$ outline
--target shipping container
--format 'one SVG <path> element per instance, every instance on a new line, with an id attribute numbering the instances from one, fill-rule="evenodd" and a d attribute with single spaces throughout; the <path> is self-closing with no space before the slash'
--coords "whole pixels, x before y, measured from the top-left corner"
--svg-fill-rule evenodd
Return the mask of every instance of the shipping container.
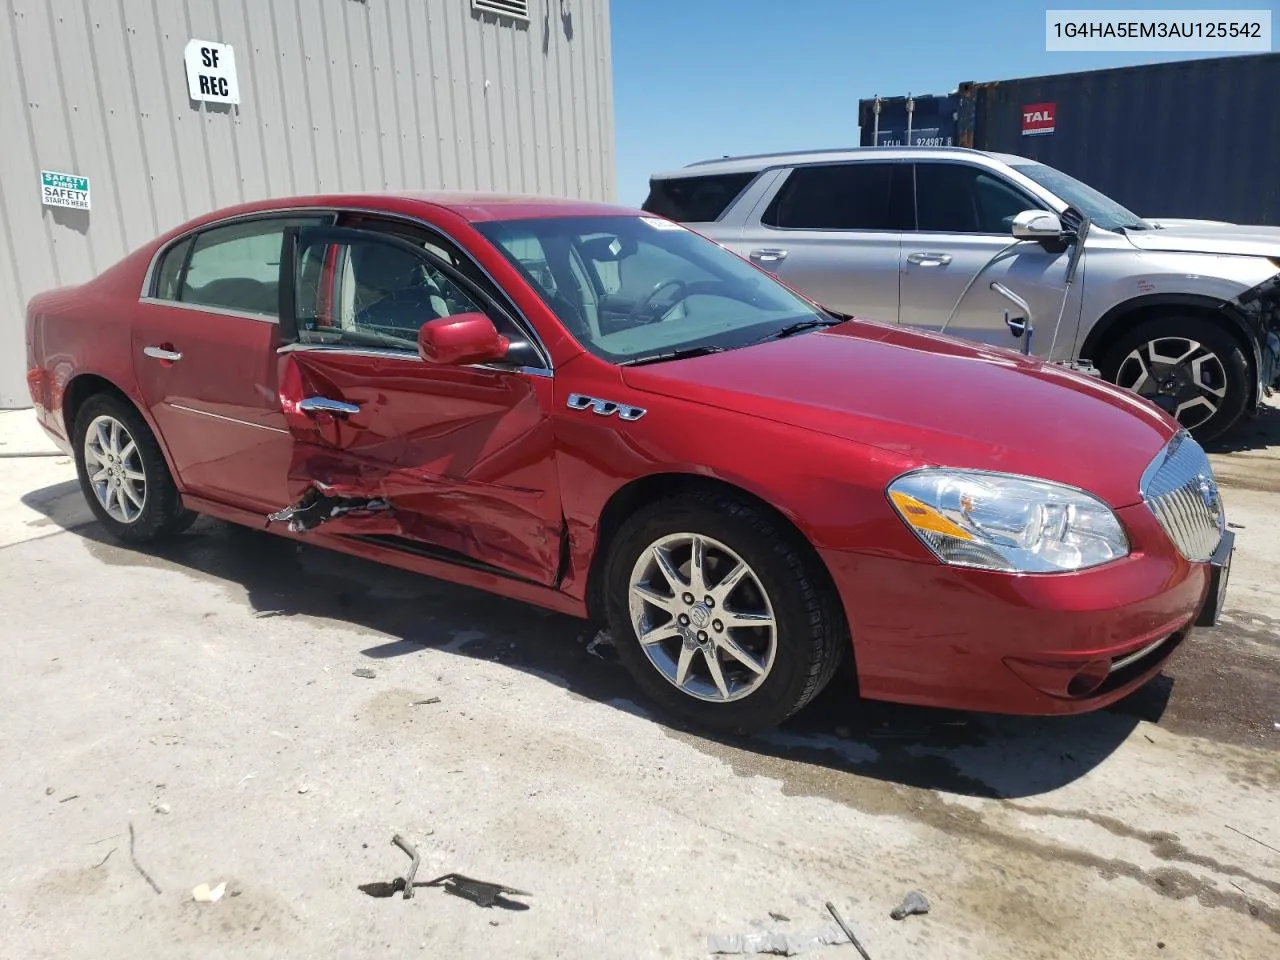
<path id="1" fill-rule="evenodd" d="M 989 82 L 965 82 L 945 96 L 913 98 L 916 102 L 952 103 L 955 145 L 1023 156 L 1053 166 L 1087 183 L 1144 217 L 1209 219 L 1248 224 L 1280 225 L 1280 176 L 1276 175 L 1280 135 L 1274 99 L 1280 91 L 1280 52 L 1183 61 Z M 881 98 L 880 131 L 905 129 L 905 98 Z M 860 101 L 861 142 L 865 147 L 874 144 L 874 98 Z"/>
<path id="2" fill-rule="evenodd" d="M 955 146 L 958 98 L 954 96 L 932 96 L 908 97 L 878 98 L 860 101 L 861 146 L 896 146 L 913 145 L 932 146 Z"/>

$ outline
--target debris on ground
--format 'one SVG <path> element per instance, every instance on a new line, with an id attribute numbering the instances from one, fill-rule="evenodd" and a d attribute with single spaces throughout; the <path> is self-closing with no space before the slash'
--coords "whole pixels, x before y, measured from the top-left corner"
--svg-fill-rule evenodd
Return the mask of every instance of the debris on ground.
<path id="1" fill-rule="evenodd" d="M 1239 835 L 1276 853 L 1280 854 L 1280 849 L 1266 842 L 1248 834 L 1228 824 L 1227 829 L 1231 830 Z"/>
<path id="2" fill-rule="evenodd" d="M 45 793 L 46 796 L 52 796 L 56 792 L 54 787 L 47 787 Z"/>
<path id="3" fill-rule="evenodd" d="M 890 915 L 893 920 L 900 921 L 911 915 L 923 915 L 928 913 L 930 909 L 929 901 L 921 892 L 913 890 L 907 894 L 898 907 L 891 911 Z"/>
<path id="4" fill-rule="evenodd" d="M 162 891 L 156 883 L 142 867 L 137 860 L 135 853 L 135 835 L 132 823 L 130 822 L 128 827 L 129 837 L 129 850 L 131 862 L 137 871 L 152 888 L 158 896 Z"/>
<path id="5" fill-rule="evenodd" d="M 166 815 L 170 813 L 171 809 L 169 805 L 165 803 L 157 803 L 153 805 L 153 810 L 158 814 Z"/>
<path id="6" fill-rule="evenodd" d="M 359 668 L 352 671 L 352 675 L 359 678 L 370 679 L 376 678 L 376 674 L 374 670 L 367 668 Z"/>
<path id="7" fill-rule="evenodd" d="M 59 803 L 65 803 L 78 798 L 79 795 L 74 794 L 60 800 Z"/>
<path id="8" fill-rule="evenodd" d="M 712 954 L 768 954 L 784 956 L 791 956 L 826 946 L 833 946 L 848 942 L 846 935 L 840 929 L 830 926 L 802 933 L 786 933 L 775 931 L 758 931 L 745 934 L 708 935 L 707 951 Z"/>
<path id="9" fill-rule="evenodd" d="M 832 902 L 828 901 L 825 905 L 850 942 L 852 943 L 864 960 L 871 960 L 870 956 L 851 929 L 840 914 L 835 906 Z"/>
<path id="10" fill-rule="evenodd" d="M 527 905 L 519 904 L 506 899 L 504 895 L 519 896 L 532 896 L 527 892 L 498 884 L 477 880 L 455 873 L 449 873 L 423 885 L 429 887 L 443 884 L 447 892 L 471 901 L 486 908 L 498 905 L 527 909 Z"/>
<path id="11" fill-rule="evenodd" d="M 588 644 L 586 650 L 587 653 L 598 657 L 602 659 L 611 659 L 603 653 L 599 652 L 601 647 L 613 650 L 614 643 L 610 633 L 606 630 L 600 630 Z"/>
<path id="12" fill-rule="evenodd" d="M 300 794 L 305 794 L 309 792 L 311 788 L 309 784 L 300 785 L 297 791 Z"/>
<path id="13" fill-rule="evenodd" d="M 209 903 L 216 902 L 221 899 L 225 892 L 226 888 L 225 881 L 212 888 L 206 883 L 202 883 L 192 889 L 192 897 L 196 902 Z"/>
<path id="14" fill-rule="evenodd" d="M 392 838 L 392 843 L 399 848 L 411 858 L 411 864 L 406 874 L 401 880 L 404 899 L 412 898 L 414 894 L 414 878 L 420 862 L 419 853 L 401 835 L 397 834 Z"/>
<path id="15" fill-rule="evenodd" d="M 411 706 L 430 705 L 440 703 L 442 699 L 439 697 L 432 697 L 427 699 L 415 701 L 411 703 Z"/>
<path id="16" fill-rule="evenodd" d="M 778 922 L 789 922 L 791 918 L 788 916 L 782 913 L 774 911 L 769 911 L 770 918 Z"/>
<path id="17" fill-rule="evenodd" d="M 105 857 L 90 869 L 96 869 L 104 865 L 116 850 L 118 848 L 112 848 Z"/>

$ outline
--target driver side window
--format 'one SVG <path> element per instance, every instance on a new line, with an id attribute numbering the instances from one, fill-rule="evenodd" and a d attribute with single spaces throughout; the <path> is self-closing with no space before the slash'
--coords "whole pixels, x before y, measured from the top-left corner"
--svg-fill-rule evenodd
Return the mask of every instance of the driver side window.
<path id="1" fill-rule="evenodd" d="M 921 163 L 916 165 L 917 230 L 923 232 L 983 234 L 1010 234 L 1014 217 L 1019 213 L 1040 206 L 1011 185 L 983 168 L 959 163 Z"/>
<path id="2" fill-rule="evenodd" d="M 300 342 L 386 347 L 416 352 L 417 333 L 424 323 L 445 316 L 477 312 L 490 316 L 503 333 L 506 320 L 485 307 L 425 254 L 373 234 L 336 240 L 321 234 L 315 242 L 308 242 L 299 249 L 297 297 L 298 335 Z"/>

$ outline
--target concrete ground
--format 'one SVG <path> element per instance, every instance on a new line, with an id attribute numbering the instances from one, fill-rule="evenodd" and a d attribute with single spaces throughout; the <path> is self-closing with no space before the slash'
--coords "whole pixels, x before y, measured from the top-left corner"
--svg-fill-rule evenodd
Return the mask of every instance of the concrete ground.
<path id="1" fill-rule="evenodd" d="M 0 859 L 0 957 L 268 957 L 707 957 L 708 935 L 773 930 L 805 935 L 832 927 L 824 903 L 834 902 L 872 958 L 1247 958 L 1280 957 L 1280 473 L 1280 410 L 1272 408 L 1215 454 L 1238 547 L 1225 623 L 1195 636 L 1160 678 L 1114 709 L 1069 720 L 1014 719 L 853 704 L 842 681 L 777 734 L 747 742 L 718 742 L 674 729 L 652 717 L 607 647 L 588 653 L 582 624 L 485 595 L 208 520 L 160 550 L 124 549 L 106 540 L 86 509 L 65 457 L 13 457 L 43 445 L 26 412 L 0 414 L 0 594 L 8 659 L 0 675 L 0 791 L 5 812 Z M 420 882 L 455 872 L 529 891 L 487 909 L 433 887 L 417 887 L 413 898 L 377 896 L 409 863 L 390 841 L 399 832 L 421 851 Z M 894 922 L 889 911 L 913 888 L 929 897 L 931 913 Z M 192 888 L 227 884 L 218 902 L 194 902 Z M 812 956 L 857 956 L 848 945 L 815 947 Z"/>

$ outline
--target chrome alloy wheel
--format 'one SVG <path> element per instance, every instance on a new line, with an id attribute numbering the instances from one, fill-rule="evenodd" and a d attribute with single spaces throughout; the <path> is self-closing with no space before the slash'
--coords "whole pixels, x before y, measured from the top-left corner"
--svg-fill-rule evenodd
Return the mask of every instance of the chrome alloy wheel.
<path id="1" fill-rule="evenodd" d="M 113 519 L 124 524 L 131 524 L 140 517 L 145 506 L 147 489 L 146 477 L 138 447 L 124 424 L 111 416 L 101 415 L 91 421 L 85 435 L 84 449 L 86 470 L 93 492 L 101 505 Z"/>
<path id="2" fill-rule="evenodd" d="M 649 661 L 675 688 L 699 700 L 728 703 L 749 696 L 764 682 L 773 666 L 777 649 L 777 626 L 772 604 L 758 577 L 738 554 L 718 541 L 698 534 L 680 533 L 664 536 L 642 551 L 630 575 L 629 608 L 632 626 Z"/>
<path id="3" fill-rule="evenodd" d="M 1228 378 L 1225 365 L 1216 353 L 1196 340 L 1183 337 L 1164 337 L 1149 341 L 1130 352 L 1121 363 L 1116 375 L 1116 384 L 1152 401 L 1174 417 L 1187 429 L 1192 429 L 1204 423 L 1216 414 L 1227 392 Z"/>

